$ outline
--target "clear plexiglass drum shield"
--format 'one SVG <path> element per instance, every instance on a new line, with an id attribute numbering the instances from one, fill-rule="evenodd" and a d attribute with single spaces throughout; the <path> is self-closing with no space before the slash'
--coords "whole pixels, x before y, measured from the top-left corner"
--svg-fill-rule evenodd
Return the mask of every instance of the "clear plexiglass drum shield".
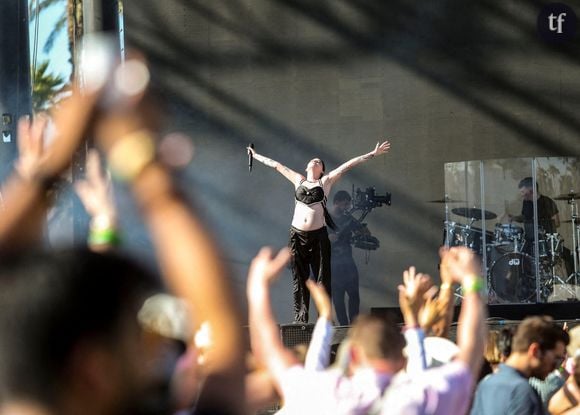
<path id="1" fill-rule="evenodd" d="M 577 256 L 580 231 L 569 222 L 574 216 L 575 203 L 573 199 L 580 179 L 579 159 L 551 157 L 547 158 L 522 158 L 446 163 L 444 167 L 446 202 L 444 210 L 443 243 L 449 246 L 464 246 L 474 251 L 481 262 L 482 274 L 485 278 L 489 303 L 547 302 L 555 284 L 577 284 Z"/>

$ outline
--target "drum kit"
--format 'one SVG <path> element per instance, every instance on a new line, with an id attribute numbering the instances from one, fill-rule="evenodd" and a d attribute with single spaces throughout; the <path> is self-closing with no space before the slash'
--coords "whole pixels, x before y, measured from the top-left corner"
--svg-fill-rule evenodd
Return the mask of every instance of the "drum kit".
<path id="1" fill-rule="evenodd" d="M 571 219 L 563 222 L 572 224 L 572 246 L 573 272 L 569 275 L 566 269 L 563 239 L 559 233 L 549 233 L 539 227 L 537 238 L 537 248 L 533 238 L 526 238 L 523 223 L 525 219 L 521 216 L 511 217 L 509 223 L 497 223 L 492 231 L 473 226 L 477 221 L 497 219 L 496 213 L 478 208 L 469 208 L 459 207 L 451 209 L 451 213 L 467 219 L 467 223 L 459 223 L 449 220 L 449 203 L 467 203 L 461 200 L 454 200 L 447 197 L 429 202 L 434 203 L 445 203 L 446 218 L 444 232 L 444 245 L 449 246 L 464 246 L 474 251 L 477 255 L 482 256 L 484 247 L 486 251 L 490 302 L 510 302 L 515 303 L 536 302 L 539 294 L 540 301 L 547 302 L 557 283 L 569 292 L 569 296 L 577 300 L 575 287 L 580 279 L 580 218 L 577 204 L 580 194 L 572 192 L 560 195 L 553 199 L 567 201 L 571 208 Z M 536 269 L 535 256 L 538 260 L 539 278 L 536 278 Z"/>

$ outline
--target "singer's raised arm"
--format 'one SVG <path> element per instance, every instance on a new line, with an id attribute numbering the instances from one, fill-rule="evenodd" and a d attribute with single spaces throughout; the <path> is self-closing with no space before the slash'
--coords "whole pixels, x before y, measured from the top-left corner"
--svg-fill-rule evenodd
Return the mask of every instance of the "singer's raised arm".
<path id="1" fill-rule="evenodd" d="M 385 141 L 382 143 L 377 142 L 377 143 L 374 149 L 368 153 L 362 155 L 351 159 L 330 172 L 328 174 L 328 178 L 333 184 L 341 178 L 343 174 L 357 165 L 369 160 L 379 155 L 386 154 L 390 149 L 390 141 Z"/>
<path id="2" fill-rule="evenodd" d="M 267 166 L 273 168 L 285 177 L 294 184 L 305 178 L 305 177 L 276 161 L 266 157 L 259 154 L 251 147 L 247 147 L 248 152 L 254 159 Z"/>

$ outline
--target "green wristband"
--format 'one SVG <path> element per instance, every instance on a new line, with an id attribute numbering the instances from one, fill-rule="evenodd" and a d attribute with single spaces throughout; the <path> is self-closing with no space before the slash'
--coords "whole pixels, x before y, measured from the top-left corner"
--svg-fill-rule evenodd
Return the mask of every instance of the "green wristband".
<path id="1" fill-rule="evenodd" d="M 462 291 L 464 295 L 471 293 L 480 293 L 484 286 L 483 279 L 480 277 L 475 275 L 465 278 L 462 283 Z"/>
<path id="2" fill-rule="evenodd" d="M 103 229 L 95 230 L 91 229 L 89 236 L 88 243 L 91 245 L 117 245 L 121 242 L 118 234 L 115 229 L 111 228 L 107 229 Z"/>

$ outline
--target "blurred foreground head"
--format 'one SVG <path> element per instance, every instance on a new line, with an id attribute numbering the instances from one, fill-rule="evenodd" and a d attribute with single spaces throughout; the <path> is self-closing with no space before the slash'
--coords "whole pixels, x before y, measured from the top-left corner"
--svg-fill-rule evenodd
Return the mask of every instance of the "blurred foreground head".
<path id="1" fill-rule="evenodd" d="M 33 253 L 2 258 L 0 269 L 0 396 L 2 403 L 20 402 L 37 405 L 59 414 L 130 414 L 162 413 L 166 412 L 168 375 L 172 369 L 171 348 L 140 326 L 137 317 L 144 300 L 159 289 L 157 280 L 132 261 L 110 253 L 98 254 L 83 249 L 60 253 Z"/>
<path id="2" fill-rule="evenodd" d="M 359 368 L 376 366 L 378 362 L 387 363 L 393 374 L 401 369 L 405 363 L 403 352 L 405 344 L 405 339 L 397 325 L 390 318 L 384 318 L 372 315 L 359 315 L 355 320 L 353 325 L 349 331 L 348 338 L 350 345 L 350 351 L 351 367 L 353 371 Z M 379 365 L 384 368 L 385 364 Z"/>

